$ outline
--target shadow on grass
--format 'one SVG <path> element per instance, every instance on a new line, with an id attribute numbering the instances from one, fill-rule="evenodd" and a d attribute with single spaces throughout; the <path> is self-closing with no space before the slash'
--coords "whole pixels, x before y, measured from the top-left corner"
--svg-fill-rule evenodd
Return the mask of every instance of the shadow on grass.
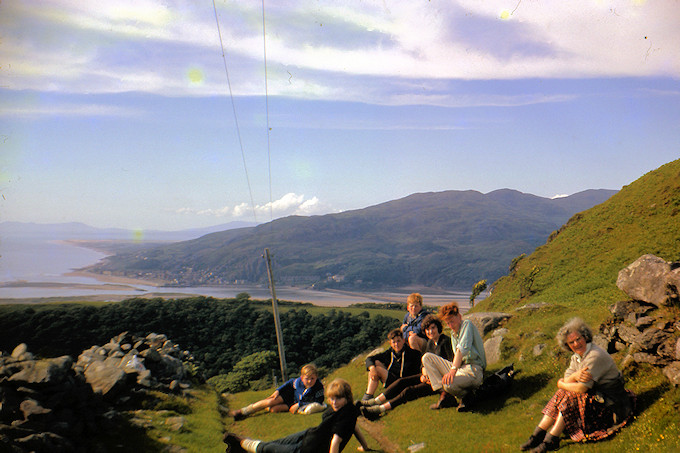
<path id="1" fill-rule="evenodd" d="M 670 383 L 663 383 L 665 384 L 658 385 L 636 395 L 635 414 L 641 414 L 654 403 L 660 399 L 670 388 Z"/>
<path id="2" fill-rule="evenodd" d="M 541 389 L 547 385 L 553 377 L 547 373 L 539 373 L 531 375 L 522 375 L 519 370 L 510 388 L 505 392 L 499 395 L 488 398 L 479 398 L 471 408 L 472 411 L 484 414 L 495 412 L 503 409 L 507 400 L 511 398 L 524 400 L 528 399 Z"/>
<path id="3" fill-rule="evenodd" d="M 87 451 L 98 451 L 96 447 L 100 447 L 104 444 L 106 452 L 134 452 L 159 453 L 168 451 L 168 444 L 162 443 L 149 437 L 146 429 L 135 425 L 128 420 L 118 420 L 117 423 L 94 440 L 94 445 L 89 445 Z"/>

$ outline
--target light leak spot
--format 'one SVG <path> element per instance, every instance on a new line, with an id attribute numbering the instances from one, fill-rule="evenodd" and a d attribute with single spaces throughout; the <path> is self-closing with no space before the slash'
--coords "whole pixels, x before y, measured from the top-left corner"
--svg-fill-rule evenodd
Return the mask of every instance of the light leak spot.
<path id="1" fill-rule="evenodd" d="M 198 68 L 189 68 L 187 72 L 187 76 L 191 84 L 202 84 L 204 80 L 204 74 L 202 70 Z"/>
<path id="2" fill-rule="evenodd" d="M 142 242 L 142 241 L 144 237 L 144 231 L 141 229 L 137 229 L 133 231 L 133 238 L 132 238 L 134 242 Z"/>

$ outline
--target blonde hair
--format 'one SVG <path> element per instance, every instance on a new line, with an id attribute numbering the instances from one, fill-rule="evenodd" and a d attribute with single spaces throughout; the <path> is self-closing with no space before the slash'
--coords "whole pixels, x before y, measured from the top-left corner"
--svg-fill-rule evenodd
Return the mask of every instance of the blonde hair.
<path id="1" fill-rule="evenodd" d="M 423 304 L 423 297 L 418 293 L 411 293 L 407 298 L 407 305 L 409 304 L 414 305 L 418 305 L 422 306 Z"/>
<path id="2" fill-rule="evenodd" d="M 353 402 L 353 396 L 351 387 L 349 383 L 345 380 L 341 378 L 336 378 L 327 386 L 326 391 L 326 398 L 345 398 L 349 404 L 350 403 Z"/>
<path id="3" fill-rule="evenodd" d="M 313 376 L 318 377 L 318 371 L 316 366 L 312 363 L 304 365 L 301 369 L 301 376 Z"/>

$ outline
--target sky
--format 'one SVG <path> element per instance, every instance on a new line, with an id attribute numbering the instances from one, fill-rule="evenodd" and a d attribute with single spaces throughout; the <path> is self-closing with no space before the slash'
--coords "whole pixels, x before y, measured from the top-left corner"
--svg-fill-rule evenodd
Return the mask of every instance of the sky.
<path id="1" fill-rule="evenodd" d="M 48 223 L 81 222 L 97 227 L 176 230 L 217 225 L 234 221 L 265 222 L 287 215 L 318 215 L 362 208 L 422 192 L 474 190 L 485 193 L 505 187 L 544 197 L 565 196 L 589 189 L 619 189 L 680 155 L 680 2 L 676 0 L 618 1 L 344 0 L 112 0 L 104 3 L 75 0 L 3 0 L 0 4 L 0 221 Z"/>

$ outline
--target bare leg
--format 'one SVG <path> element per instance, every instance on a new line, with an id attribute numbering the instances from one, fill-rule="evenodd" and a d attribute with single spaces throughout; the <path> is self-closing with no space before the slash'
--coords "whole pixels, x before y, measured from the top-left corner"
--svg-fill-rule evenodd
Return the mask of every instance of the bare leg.
<path id="1" fill-rule="evenodd" d="M 369 371 L 368 375 L 368 379 L 367 388 L 365 394 L 373 396 L 380 382 L 384 383 L 387 379 L 388 375 L 388 370 L 381 365 L 376 365 L 373 369 Z"/>
<path id="2" fill-rule="evenodd" d="M 557 418 L 554 423 L 552 429 L 550 430 L 550 434 L 556 437 L 559 437 L 562 433 L 565 427 L 565 422 L 561 412 L 559 412 Z"/>
<path id="3" fill-rule="evenodd" d="M 285 404 L 278 404 L 268 408 L 269 412 L 274 413 L 282 412 L 286 412 L 289 410 L 289 406 Z"/>
<path id="4" fill-rule="evenodd" d="M 412 349 L 422 352 L 420 353 L 424 353 L 427 345 L 427 340 L 417 335 L 411 335 L 408 340 L 409 345 Z"/>
<path id="5" fill-rule="evenodd" d="M 549 431 L 554 424 L 555 424 L 555 420 L 550 417 L 546 416 L 548 415 L 543 415 L 543 417 L 537 426 L 545 431 Z"/>

